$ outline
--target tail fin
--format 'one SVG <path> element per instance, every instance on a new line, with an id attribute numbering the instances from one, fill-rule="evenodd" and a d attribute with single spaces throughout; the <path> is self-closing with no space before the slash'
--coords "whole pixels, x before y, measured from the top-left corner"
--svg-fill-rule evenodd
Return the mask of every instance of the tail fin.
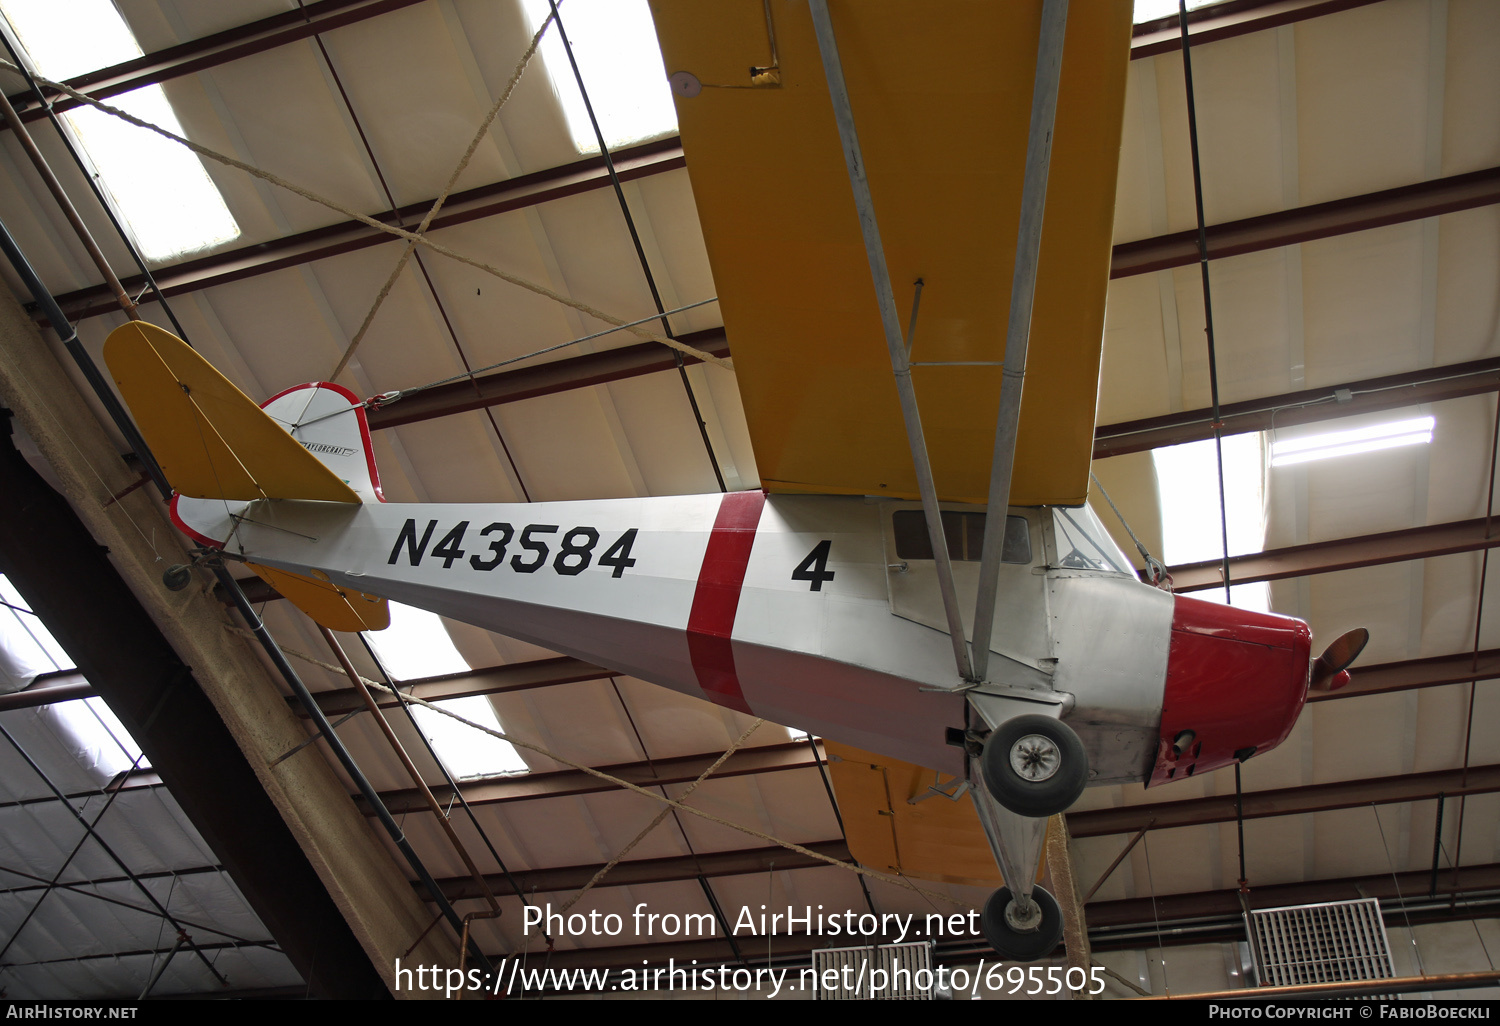
<path id="1" fill-rule="evenodd" d="M 296 386 L 274 396 L 262 406 L 263 411 L 339 478 L 364 502 L 385 501 L 381 491 L 365 410 L 353 393 L 335 383 L 315 382 Z"/>
<path id="2" fill-rule="evenodd" d="M 112 330 L 104 346 L 105 361 L 153 454 L 175 490 L 183 496 L 247 501 L 262 498 L 361 502 L 359 495 L 182 340 L 163 329 L 139 320 Z"/>
<path id="3" fill-rule="evenodd" d="M 337 385 L 311 383 L 280 393 L 261 409 L 182 340 L 155 325 L 134 320 L 112 331 L 104 346 L 104 358 L 148 445 L 177 493 L 172 503 L 175 522 L 202 543 L 222 546 L 230 531 L 216 526 L 228 513 L 224 500 L 242 502 L 258 499 L 306 499 L 352 503 L 382 500 L 364 412 L 352 395 Z M 386 600 L 341 588 L 330 581 L 249 563 L 249 567 L 320 624 L 338 631 L 380 630 L 390 623 Z"/>

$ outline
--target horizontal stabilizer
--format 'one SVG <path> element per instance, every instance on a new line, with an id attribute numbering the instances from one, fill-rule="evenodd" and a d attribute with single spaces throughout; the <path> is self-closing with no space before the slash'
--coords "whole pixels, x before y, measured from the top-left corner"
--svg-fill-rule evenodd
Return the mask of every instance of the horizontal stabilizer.
<path id="1" fill-rule="evenodd" d="M 955 801 L 927 790 L 939 780 L 935 771 L 826 740 L 833 785 L 853 858 L 868 869 L 920 879 L 995 888 L 1002 883 L 992 852 L 969 794 Z M 958 782 L 946 777 L 940 786 L 950 794 Z M 929 796 L 912 805 L 908 800 L 924 794 Z"/>
<path id="2" fill-rule="evenodd" d="M 249 501 L 262 498 L 319 500 L 358 503 L 360 496 L 180 338 L 152 324 L 134 320 L 112 331 L 105 343 L 104 356 L 112 376 L 167 479 L 179 494 L 190 497 Z"/>
<path id="3" fill-rule="evenodd" d="M 332 630 L 350 633 L 384 630 L 390 623 L 388 602 L 382 598 L 339 587 L 331 582 L 248 562 L 252 570 L 317 623 Z"/>

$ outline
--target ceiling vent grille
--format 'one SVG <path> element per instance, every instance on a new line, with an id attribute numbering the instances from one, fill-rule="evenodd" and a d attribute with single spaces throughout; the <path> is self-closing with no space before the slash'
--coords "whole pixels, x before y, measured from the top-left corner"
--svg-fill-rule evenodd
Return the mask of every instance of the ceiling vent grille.
<path id="1" fill-rule="evenodd" d="M 1392 978 L 1395 974 L 1378 900 L 1370 898 L 1360 900 L 1249 911 L 1245 918 L 1260 987 Z"/>
<path id="2" fill-rule="evenodd" d="M 816 974 L 816 1000 L 927 1000 L 934 996 L 935 979 L 932 970 L 931 945 L 923 942 L 880 946 L 814 950 L 811 964 Z M 824 986 L 826 970 L 835 970 L 827 979 L 839 981 L 835 987 Z"/>

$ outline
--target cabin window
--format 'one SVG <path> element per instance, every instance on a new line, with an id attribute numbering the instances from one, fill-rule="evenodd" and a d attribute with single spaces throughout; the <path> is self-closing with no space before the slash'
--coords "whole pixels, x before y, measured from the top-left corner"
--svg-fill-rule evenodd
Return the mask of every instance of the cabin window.
<path id="1" fill-rule="evenodd" d="M 984 512 L 942 511 L 941 515 L 950 560 L 978 562 L 981 558 L 985 518 Z M 934 559 L 923 510 L 900 510 L 893 514 L 893 526 L 898 560 L 930 560 Z M 1012 515 L 1006 518 L 1006 527 L 1001 559 L 1004 563 L 1031 564 L 1031 548 L 1028 522 L 1024 517 Z"/>

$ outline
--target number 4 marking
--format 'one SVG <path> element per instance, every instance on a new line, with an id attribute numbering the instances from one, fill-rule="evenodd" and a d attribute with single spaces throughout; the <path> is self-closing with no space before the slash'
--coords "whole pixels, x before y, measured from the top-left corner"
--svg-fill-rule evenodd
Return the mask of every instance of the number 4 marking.
<path id="1" fill-rule="evenodd" d="M 793 581 L 810 581 L 810 591 L 821 591 L 823 583 L 834 579 L 835 573 L 826 569 L 831 547 L 831 540 L 822 540 L 795 569 L 790 576 Z"/>

